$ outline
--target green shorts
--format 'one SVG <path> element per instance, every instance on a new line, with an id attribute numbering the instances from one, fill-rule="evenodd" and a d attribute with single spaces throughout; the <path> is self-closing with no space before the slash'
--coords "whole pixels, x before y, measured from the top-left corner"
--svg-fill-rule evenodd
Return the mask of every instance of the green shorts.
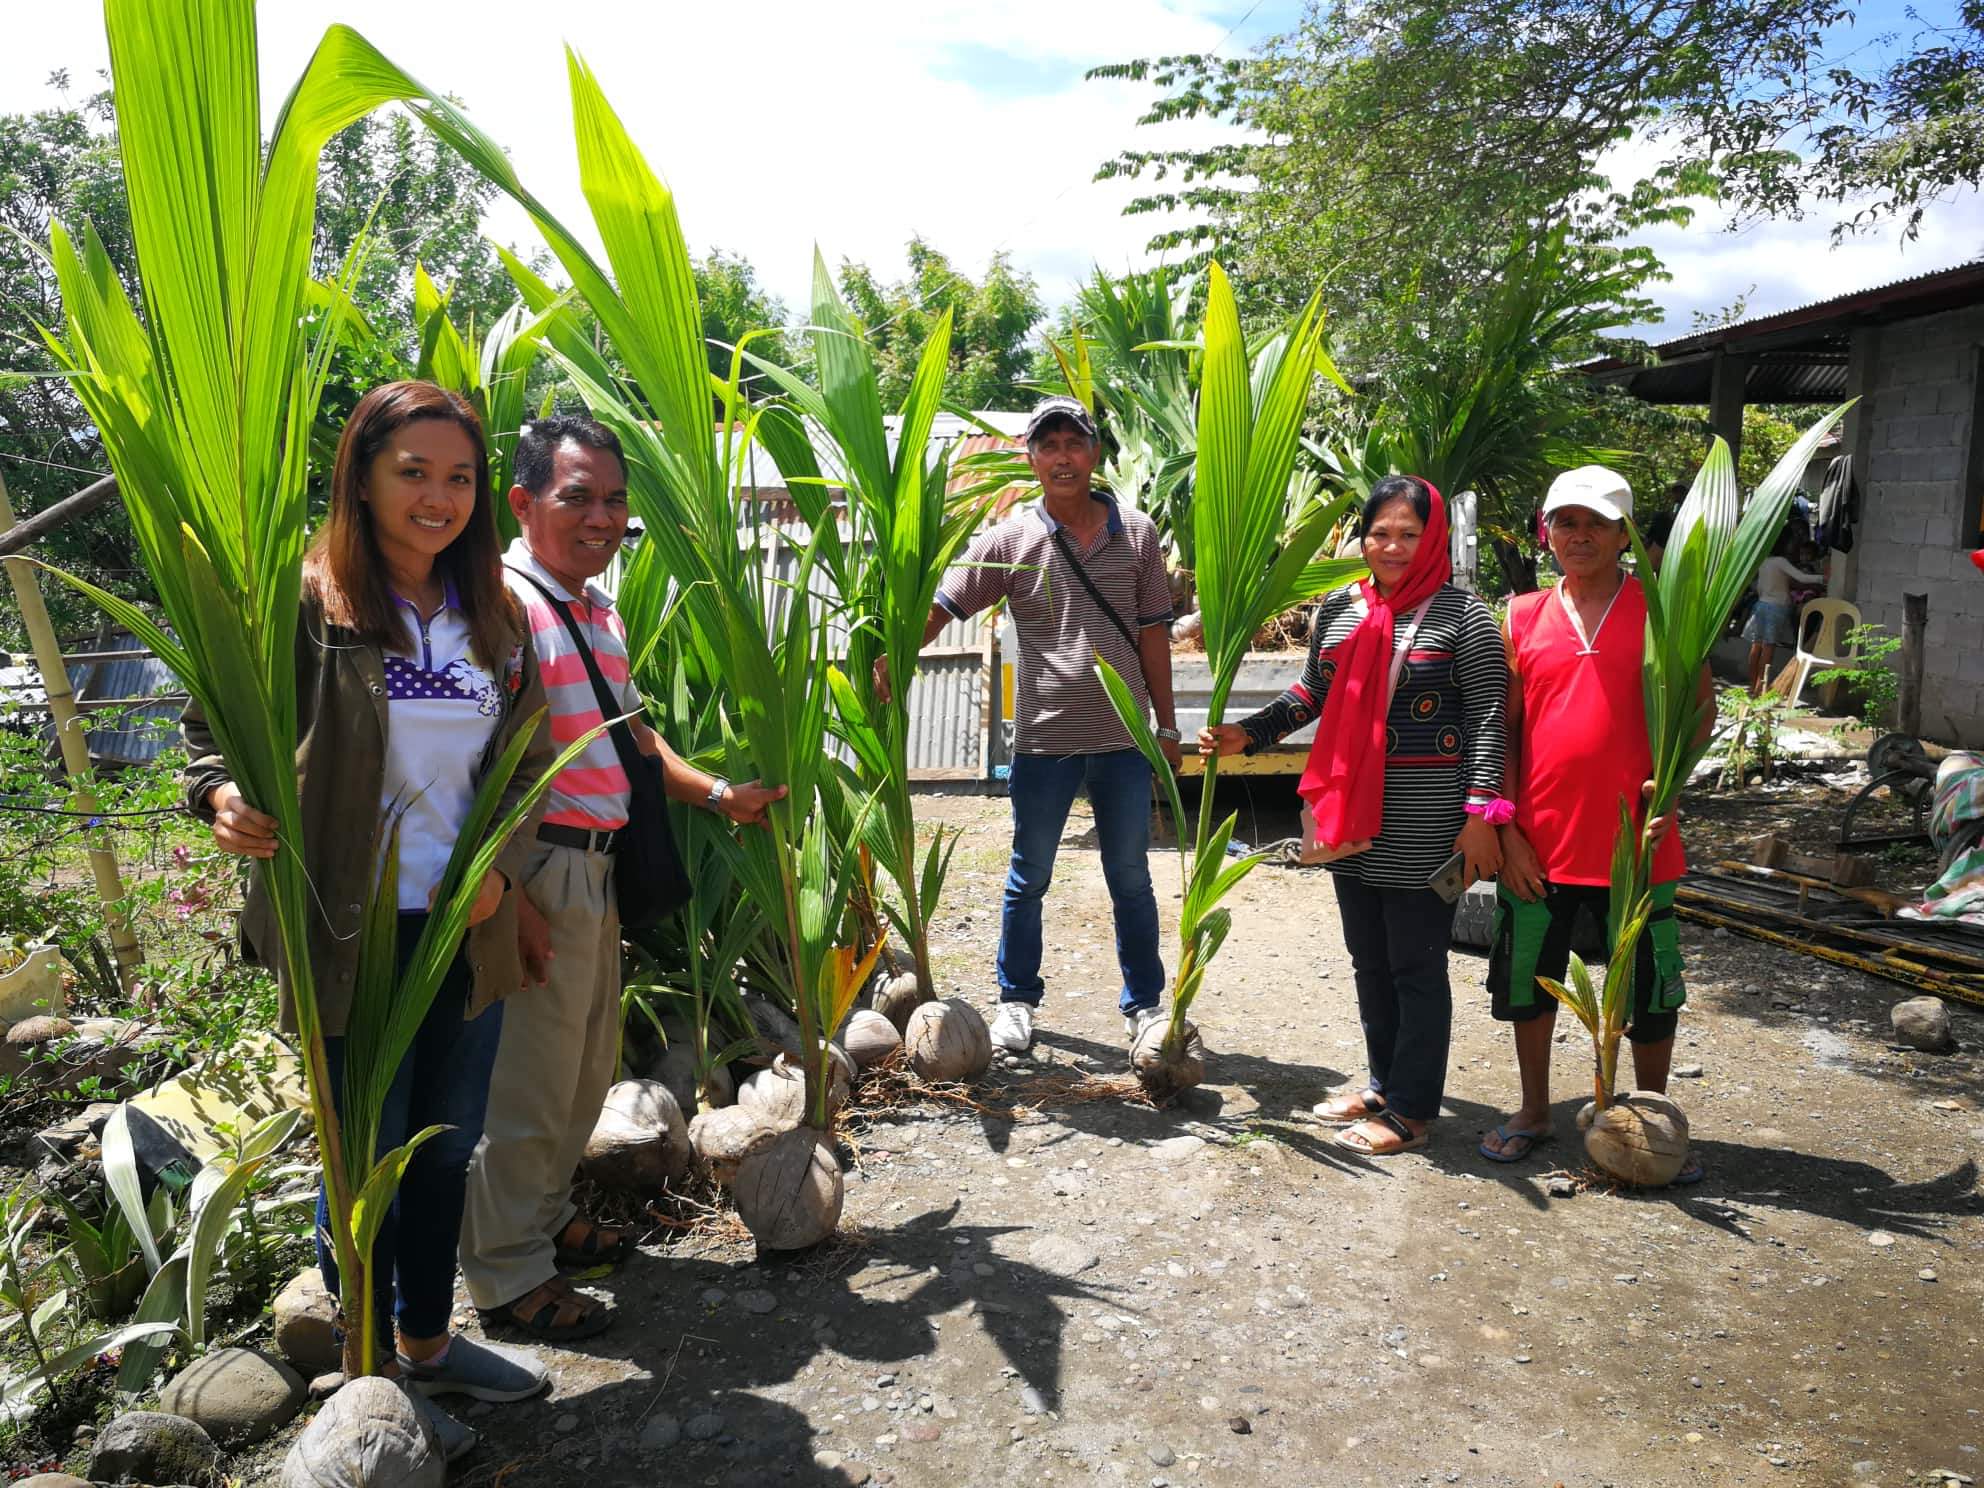
<path id="1" fill-rule="evenodd" d="M 1615 929 L 1609 922 L 1609 888 L 1596 885 L 1568 885 L 1551 882 L 1541 902 L 1527 902 L 1500 887 L 1487 977 L 1493 1017 L 1500 1021 L 1521 1022 L 1553 1011 L 1557 1001 L 1537 983 L 1540 976 L 1562 983 L 1567 974 L 1575 927 L 1581 913 L 1604 925 L 1605 943 L 1609 948 Z M 1636 948 L 1629 1039 L 1636 1043 L 1656 1043 L 1673 1036 L 1685 992 L 1674 905 L 1676 885 L 1669 883 L 1652 888 L 1653 912 Z"/>

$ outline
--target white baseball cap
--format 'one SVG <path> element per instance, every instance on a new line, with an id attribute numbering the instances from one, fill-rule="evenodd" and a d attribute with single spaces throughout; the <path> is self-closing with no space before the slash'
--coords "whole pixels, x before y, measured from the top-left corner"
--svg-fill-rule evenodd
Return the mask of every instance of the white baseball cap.
<path id="1" fill-rule="evenodd" d="M 1629 519 L 1634 511 L 1631 487 L 1624 477 L 1609 468 L 1595 464 L 1578 467 L 1558 476 L 1550 486 L 1542 510 L 1545 517 L 1561 507 L 1584 507 L 1614 521 Z"/>

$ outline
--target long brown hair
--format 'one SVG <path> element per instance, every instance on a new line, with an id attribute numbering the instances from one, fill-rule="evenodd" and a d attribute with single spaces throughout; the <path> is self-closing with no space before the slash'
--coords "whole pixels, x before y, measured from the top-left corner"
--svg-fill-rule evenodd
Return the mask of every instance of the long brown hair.
<path id="1" fill-rule="evenodd" d="M 303 577 L 322 602 L 327 620 L 355 632 L 362 641 L 393 651 L 406 651 L 409 638 L 390 589 L 364 488 L 373 460 L 394 433 L 409 423 L 430 419 L 452 422 L 467 434 L 475 451 L 475 499 L 466 527 L 435 559 L 436 570 L 458 595 L 470 630 L 472 655 L 487 671 L 496 671 L 524 635 L 523 621 L 502 580 L 488 459 L 481 423 L 472 406 L 460 395 L 425 381 L 405 380 L 374 387 L 360 399 L 342 430 L 330 484 L 329 514 L 306 555 Z"/>

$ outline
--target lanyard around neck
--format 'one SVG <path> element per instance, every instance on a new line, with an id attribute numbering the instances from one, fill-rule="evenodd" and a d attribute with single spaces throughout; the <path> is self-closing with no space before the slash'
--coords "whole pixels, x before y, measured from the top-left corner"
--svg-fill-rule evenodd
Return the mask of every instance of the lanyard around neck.
<path id="1" fill-rule="evenodd" d="M 1561 582 L 1556 587 L 1557 596 L 1574 631 L 1580 642 L 1580 648 L 1574 655 L 1596 655 L 1596 640 L 1624 588 L 1623 577 L 1591 634 L 1587 636 L 1577 607 Z"/>

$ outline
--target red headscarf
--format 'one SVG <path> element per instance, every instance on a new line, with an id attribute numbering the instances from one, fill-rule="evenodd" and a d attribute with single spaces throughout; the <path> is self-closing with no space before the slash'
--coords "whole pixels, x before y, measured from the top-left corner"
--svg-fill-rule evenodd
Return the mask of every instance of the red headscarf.
<path id="1" fill-rule="evenodd" d="M 1331 847 L 1375 838 L 1382 826 L 1390 668 L 1394 652 L 1396 616 L 1409 613 L 1449 581 L 1452 571 L 1445 506 L 1441 493 L 1428 482 L 1415 476 L 1431 497 L 1422 536 L 1407 572 L 1391 594 L 1382 597 L 1371 579 L 1359 583 L 1368 612 L 1332 655 L 1335 669 L 1298 794 L 1313 808 L 1320 839 Z"/>

